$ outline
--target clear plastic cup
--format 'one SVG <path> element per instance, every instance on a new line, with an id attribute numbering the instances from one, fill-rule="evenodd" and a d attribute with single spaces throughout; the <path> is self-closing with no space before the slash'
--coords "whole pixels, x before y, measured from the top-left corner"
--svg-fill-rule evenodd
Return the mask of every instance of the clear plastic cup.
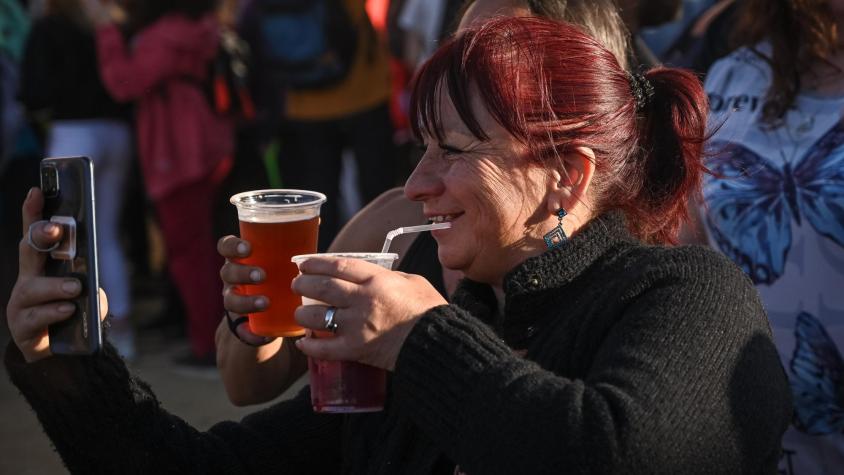
<path id="1" fill-rule="evenodd" d="M 230 202 L 237 207 L 241 237 L 251 243 L 252 251 L 248 258 L 238 259 L 239 263 L 261 267 L 265 271 L 266 279 L 259 284 L 241 286 L 239 290 L 242 295 L 266 295 L 271 303 L 266 310 L 249 314 L 249 329 L 255 334 L 273 337 L 285 337 L 303 335 L 305 330 L 294 321 L 294 312 L 300 301 L 299 297 L 291 291 L 290 284 L 299 272 L 297 266 L 290 261 L 291 257 L 298 254 L 316 252 L 317 246 L 320 207 L 326 200 L 325 195 L 311 191 L 282 189 L 249 191 L 231 196 Z"/>
<path id="2" fill-rule="evenodd" d="M 308 357 L 308 364 L 312 407 L 315 412 L 332 413 L 376 412 L 383 409 L 386 396 L 386 370 L 355 362 L 322 360 Z M 294 256 L 292 259 L 297 265 L 308 258 L 316 256 L 327 256 L 360 259 L 391 269 L 398 256 L 394 253 L 326 253 Z M 330 338 L 334 335 L 327 331 L 314 331 L 311 336 L 317 338 Z M 325 305 L 324 303 L 302 296 L 302 305 Z"/>

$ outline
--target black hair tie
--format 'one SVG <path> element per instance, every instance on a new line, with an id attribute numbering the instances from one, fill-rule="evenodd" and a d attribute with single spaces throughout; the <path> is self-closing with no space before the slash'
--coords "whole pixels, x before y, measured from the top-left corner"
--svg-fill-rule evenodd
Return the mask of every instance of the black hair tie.
<path id="1" fill-rule="evenodd" d="M 636 111 L 640 112 L 645 109 L 650 104 L 655 93 L 652 83 L 641 73 L 629 74 L 629 80 L 631 89 L 636 105 Z"/>
<path id="2" fill-rule="evenodd" d="M 226 309 L 224 309 L 225 315 L 226 320 L 230 331 L 235 337 L 243 343 L 249 346 L 255 347 L 259 347 L 264 345 L 268 343 L 273 340 L 273 338 L 269 339 L 265 343 L 259 344 L 252 343 L 241 338 L 237 331 L 237 327 L 248 322 L 248 316 L 241 316 L 233 320 L 231 313 Z"/>

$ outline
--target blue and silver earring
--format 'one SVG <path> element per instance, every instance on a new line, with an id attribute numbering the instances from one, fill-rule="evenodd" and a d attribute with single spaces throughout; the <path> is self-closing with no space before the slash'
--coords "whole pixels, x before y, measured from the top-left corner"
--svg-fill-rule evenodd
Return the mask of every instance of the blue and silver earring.
<path id="1" fill-rule="evenodd" d="M 558 225 L 543 237 L 548 249 L 553 249 L 561 246 L 567 241 L 567 237 L 562 227 L 562 219 L 568 213 L 562 208 L 557 211 L 558 220 Z"/>

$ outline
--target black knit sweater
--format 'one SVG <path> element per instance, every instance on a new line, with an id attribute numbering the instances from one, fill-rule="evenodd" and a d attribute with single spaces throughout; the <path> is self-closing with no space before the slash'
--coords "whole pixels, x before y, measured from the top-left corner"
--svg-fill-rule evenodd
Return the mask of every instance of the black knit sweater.
<path id="1" fill-rule="evenodd" d="M 665 248 L 644 246 L 631 238 L 618 214 L 595 219 L 563 247 L 524 262 L 506 277 L 504 315 L 499 314 L 491 288 L 464 280 L 450 305 L 431 309 L 414 326 L 399 355 L 385 412 L 349 416 L 317 415 L 310 410 L 307 392 L 236 422 L 223 422 L 203 434 L 161 409 L 149 387 L 132 377 L 110 347 L 97 357 L 53 357 L 27 365 L 13 344 L 6 353 L 6 365 L 12 379 L 29 401 L 68 467 L 77 473 L 341 473 L 402 474 L 453 473 L 456 463 L 466 474 L 579 473 L 669 474 L 775 473 L 781 436 L 791 418 L 790 392 L 754 288 L 732 263 L 709 250 L 695 247 Z"/>

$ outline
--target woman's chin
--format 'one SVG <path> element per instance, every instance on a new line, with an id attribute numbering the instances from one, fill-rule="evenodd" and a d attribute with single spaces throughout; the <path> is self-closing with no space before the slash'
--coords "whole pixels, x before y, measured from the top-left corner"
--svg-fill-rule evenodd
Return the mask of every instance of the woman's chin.
<path id="1" fill-rule="evenodd" d="M 465 267 L 465 260 L 451 252 L 446 248 L 441 245 L 438 249 L 438 259 L 443 267 L 452 270 L 463 270 Z"/>

